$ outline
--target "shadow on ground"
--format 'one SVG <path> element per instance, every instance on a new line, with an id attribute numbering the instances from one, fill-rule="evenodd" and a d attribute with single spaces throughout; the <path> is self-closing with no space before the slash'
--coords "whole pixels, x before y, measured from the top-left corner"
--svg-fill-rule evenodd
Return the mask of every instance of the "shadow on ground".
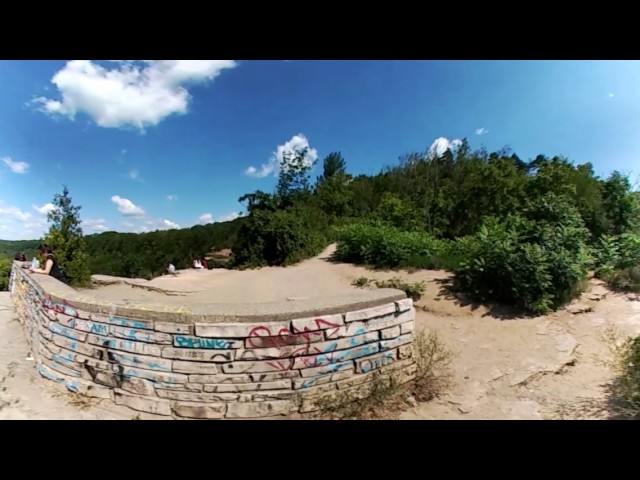
<path id="1" fill-rule="evenodd" d="M 469 295 L 456 289 L 451 278 L 445 279 L 438 279 L 434 281 L 439 285 L 440 289 L 438 297 L 443 298 L 452 302 L 459 307 L 469 308 L 473 311 L 480 309 L 486 310 L 482 317 L 493 317 L 502 320 L 518 320 L 535 318 L 535 316 L 518 307 L 501 304 L 486 302 L 479 302 L 471 299 Z"/>

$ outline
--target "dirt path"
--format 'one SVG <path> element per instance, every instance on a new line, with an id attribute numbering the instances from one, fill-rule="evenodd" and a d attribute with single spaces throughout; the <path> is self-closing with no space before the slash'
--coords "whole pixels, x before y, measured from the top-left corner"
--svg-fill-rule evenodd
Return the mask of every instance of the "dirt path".
<path id="1" fill-rule="evenodd" d="M 427 313 L 417 314 L 418 327 L 434 329 L 456 354 L 452 366 L 456 386 L 441 398 L 405 413 L 402 419 L 606 419 L 615 417 L 609 406 L 608 386 L 613 382 L 614 374 L 608 365 L 612 358 L 608 334 L 614 331 L 619 338 L 628 335 L 640 335 L 640 302 L 611 293 L 593 281 L 591 294 L 587 293 L 574 307 L 549 316 L 530 319 L 502 320 L 488 316 L 439 316 Z"/>
<path id="2" fill-rule="evenodd" d="M 607 364 L 611 357 L 605 335 L 612 327 L 621 335 L 640 335 L 640 302 L 610 292 L 596 281 L 592 281 L 590 290 L 578 301 L 567 309 L 548 316 L 535 318 L 515 318 L 508 308 L 493 309 L 466 304 L 446 293 L 444 285 L 450 277 L 446 272 L 422 271 L 414 273 L 376 272 L 350 265 L 329 263 L 326 259 L 330 253 L 330 248 L 318 257 L 286 269 L 269 268 L 251 272 L 188 272 L 180 279 L 164 278 L 148 282 L 157 287 L 188 290 L 195 286 L 209 291 L 208 297 L 222 295 L 228 302 L 245 296 L 249 290 L 255 293 L 254 302 L 283 298 L 343 293 L 354 288 L 351 284 L 358 277 L 380 280 L 398 277 L 410 282 L 423 281 L 426 287 L 424 296 L 417 304 L 417 327 L 435 330 L 447 347 L 455 352 L 452 368 L 455 385 L 445 396 L 402 414 L 403 419 L 601 419 L 612 417 L 608 409 L 607 386 L 611 384 L 613 373 Z M 40 378 L 31 362 L 27 360 L 27 347 L 20 325 L 15 318 L 8 293 L 0 293 L 0 418 L 129 419 L 136 417 L 137 413 L 106 401 L 77 404 L 57 386 Z M 124 294 L 130 299 L 150 298 L 183 302 L 191 297 L 169 297 L 124 285 L 98 288 L 107 299 Z M 141 413 L 139 418 L 153 418 Z"/>

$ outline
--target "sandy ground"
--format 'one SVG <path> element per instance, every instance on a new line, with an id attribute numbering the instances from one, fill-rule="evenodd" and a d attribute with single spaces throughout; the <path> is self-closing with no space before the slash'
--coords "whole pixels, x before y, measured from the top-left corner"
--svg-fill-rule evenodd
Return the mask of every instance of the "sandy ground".
<path id="1" fill-rule="evenodd" d="M 294 267 L 283 268 L 273 267 L 242 271 L 236 271 L 220 269 L 208 270 L 182 270 L 175 276 L 167 275 L 148 281 L 138 279 L 133 282 L 138 285 L 171 291 L 174 295 L 169 295 L 156 291 L 149 291 L 124 284 L 102 286 L 91 290 L 91 295 L 108 301 L 119 300 L 138 302 L 158 302 L 183 305 L 198 303 L 256 303 L 343 295 L 350 290 L 355 290 L 341 270 L 327 261 L 333 251 L 331 246 L 325 252 Z M 98 276 L 102 279 L 118 280 L 116 278 Z"/>
<path id="2" fill-rule="evenodd" d="M 102 287 L 93 291 L 104 298 L 125 298 L 136 301 L 146 298 L 156 301 L 176 301 L 184 303 L 186 299 L 207 298 L 211 301 L 229 302 L 242 301 L 250 291 L 254 302 L 276 300 L 282 298 L 341 294 L 352 287 L 350 282 L 362 276 L 376 280 L 400 277 L 409 282 L 424 281 L 427 291 L 417 305 L 417 328 L 435 330 L 445 344 L 455 355 L 451 366 L 454 386 L 440 398 L 404 413 L 401 419 L 601 419 L 612 418 L 607 391 L 615 375 L 607 364 L 611 361 L 610 344 L 604 336 L 613 329 L 619 336 L 640 335 L 640 301 L 612 293 L 597 281 L 592 281 L 588 292 L 566 309 L 545 317 L 518 318 L 507 308 L 491 308 L 466 304 L 446 293 L 444 286 L 449 277 L 445 272 L 422 271 L 414 273 L 375 272 L 345 264 L 332 264 L 323 259 L 329 251 L 319 257 L 287 269 L 271 268 L 247 272 L 184 272 L 178 277 L 164 277 L 147 283 L 156 287 L 185 290 L 197 288 L 211 292 L 198 292 L 185 296 L 170 296 L 124 285 Z M 26 360 L 27 346 L 7 293 L 0 293 L 0 388 L 0 418 L 67 419 L 114 419 L 153 418 L 104 401 L 78 404 L 57 386 L 39 377 L 32 362 Z"/>

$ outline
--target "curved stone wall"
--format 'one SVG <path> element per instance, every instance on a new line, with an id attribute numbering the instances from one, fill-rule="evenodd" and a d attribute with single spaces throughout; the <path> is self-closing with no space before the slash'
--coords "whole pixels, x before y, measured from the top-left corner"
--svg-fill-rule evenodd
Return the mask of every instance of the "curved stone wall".
<path id="1" fill-rule="evenodd" d="M 319 399 L 336 395 L 340 391 L 362 394 L 375 375 L 382 371 L 394 370 L 407 381 L 415 374 L 416 367 L 412 359 L 412 336 L 415 314 L 412 303 L 403 292 L 387 289 L 367 291 L 330 299 L 312 299 L 263 304 L 214 304 L 183 307 L 143 304 L 107 304 L 82 294 L 50 277 L 28 273 L 15 263 L 10 278 L 10 291 L 41 376 L 65 385 L 68 390 L 83 395 L 109 399 L 138 411 L 182 418 L 252 418 L 302 414 L 318 410 Z"/>

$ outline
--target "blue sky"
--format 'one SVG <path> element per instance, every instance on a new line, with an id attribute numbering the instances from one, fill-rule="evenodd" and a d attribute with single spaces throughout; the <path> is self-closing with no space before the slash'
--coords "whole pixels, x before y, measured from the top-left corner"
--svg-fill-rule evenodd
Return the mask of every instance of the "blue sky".
<path id="1" fill-rule="evenodd" d="M 456 139 L 467 138 L 473 147 L 496 149 L 509 145 L 523 160 L 540 155 L 563 155 L 579 163 L 592 162 L 600 176 L 616 169 L 635 174 L 640 154 L 640 61 L 219 61 L 5 61 L 0 61 L 0 239 L 34 239 L 48 229 L 43 214 L 63 183 L 69 186 L 74 201 L 82 206 L 85 234 L 108 230 L 145 231 L 232 219 L 243 210 L 237 198 L 256 189 L 272 191 L 282 154 L 296 145 L 309 145 L 311 159 L 341 150 L 351 173 L 375 173 L 407 153 L 455 144 Z"/>

